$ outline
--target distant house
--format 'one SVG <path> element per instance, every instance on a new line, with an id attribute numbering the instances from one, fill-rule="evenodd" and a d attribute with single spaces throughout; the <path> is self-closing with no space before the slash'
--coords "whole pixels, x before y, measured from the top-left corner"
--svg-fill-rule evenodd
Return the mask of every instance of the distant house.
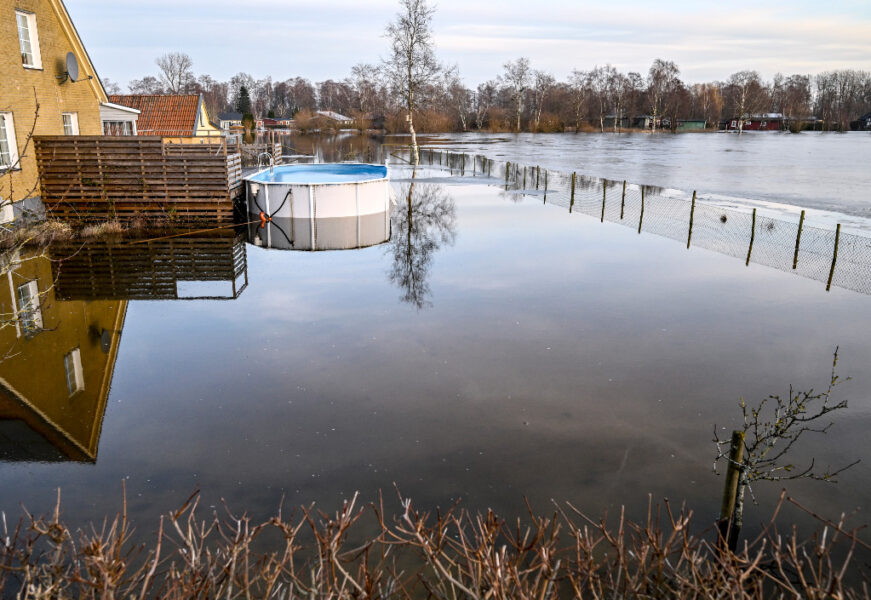
<path id="1" fill-rule="evenodd" d="M 217 124 L 220 129 L 227 132 L 233 128 L 241 128 L 243 115 L 241 112 L 224 112 L 217 115 Z"/>
<path id="2" fill-rule="evenodd" d="M 704 119 L 678 119 L 676 125 L 676 131 L 702 131 L 706 129 L 707 121 Z"/>
<path id="3" fill-rule="evenodd" d="M 353 123 L 353 119 L 333 111 L 327 111 L 317 111 L 316 116 L 324 119 L 330 122 L 330 123 L 345 127 L 350 127 Z"/>
<path id="4" fill-rule="evenodd" d="M 850 129 L 856 131 L 871 131 L 871 112 L 868 112 L 860 117 L 856 120 L 850 123 Z"/>
<path id="5" fill-rule="evenodd" d="M 257 121 L 258 128 L 263 129 L 283 129 L 292 127 L 293 123 L 293 119 L 290 117 L 265 117 Z"/>
<path id="6" fill-rule="evenodd" d="M 186 95 L 167 95 L 113 95 L 108 99 L 114 104 L 129 107 L 140 111 L 137 127 L 137 134 L 144 136 L 161 136 L 165 138 L 178 138 L 176 141 L 191 142 L 190 138 L 213 138 L 222 136 L 222 130 L 211 123 L 201 95 L 194 94 Z"/>
<path id="7" fill-rule="evenodd" d="M 653 129 L 655 121 L 657 129 L 662 127 L 662 118 L 653 119 L 655 118 L 651 115 L 638 115 L 633 118 L 632 123 L 632 127 L 642 129 Z"/>
<path id="8" fill-rule="evenodd" d="M 763 114 L 745 116 L 742 120 L 736 117 L 730 120 L 724 122 L 725 127 L 721 127 L 728 131 L 736 131 L 740 130 L 747 131 L 780 131 L 785 129 L 785 119 L 781 113 L 767 113 Z M 743 119 L 743 126 L 740 124 Z"/>
<path id="9" fill-rule="evenodd" d="M 631 125 L 631 120 L 629 117 L 615 114 L 609 114 L 604 117 L 602 122 L 606 129 L 623 128 L 627 128 Z"/>
<path id="10" fill-rule="evenodd" d="M 13 2 L 3 2 L 0 14 L 0 222 L 8 222 L 24 210 L 35 209 L 39 206 L 38 171 L 29 134 L 40 135 L 100 135 L 107 125 L 106 118 L 124 120 L 134 129 L 138 112 L 125 109 L 114 112 L 92 62 L 64 5 L 61 0 L 20 0 Z M 39 103 L 38 119 L 35 111 Z"/>

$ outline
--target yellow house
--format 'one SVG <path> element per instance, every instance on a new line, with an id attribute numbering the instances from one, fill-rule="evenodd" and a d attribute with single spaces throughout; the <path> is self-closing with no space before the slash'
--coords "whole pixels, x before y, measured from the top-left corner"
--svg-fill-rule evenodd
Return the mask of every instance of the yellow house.
<path id="1" fill-rule="evenodd" d="M 58 0 L 1 0 L 0 5 L 0 208 L 0 222 L 8 222 L 22 209 L 32 209 L 39 194 L 37 172 L 30 135 L 100 135 L 105 128 L 101 112 L 110 111 L 120 121 L 135 121 L 138 113 L 125 107 L 115 107 L 110 104 L 93 65 L 62 1 Z"/>
<path id="2" fill-rule="evenodd" d="M 0 461 L 57 460 L 96 462 L 98 444 L 127 307 L 126 300 L 62 301 L 55 297 L 51 262 L 47 256 L 28 250 L 1 257 L 8 271 L 0 284 L 0 309 L 3 319 L 0 329 Z"/>

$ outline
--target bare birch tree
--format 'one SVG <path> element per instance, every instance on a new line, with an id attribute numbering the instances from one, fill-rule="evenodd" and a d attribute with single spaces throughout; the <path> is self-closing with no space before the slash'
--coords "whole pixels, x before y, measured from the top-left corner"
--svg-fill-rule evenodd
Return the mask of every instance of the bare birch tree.
<path id="1" fill-rule="evenodd" d="M 679 76 L 680 71 L 674 62 L 655 59 L 648 72 L 648 98 L 653 119 L 653 131 L 655 132 L 658 120 L 667 113 L 669 96 L 680 83 Z"/>
<path id="2" fill-rule="evenodd" d="M 590 87 L 590 76 L 587 72 L 575 69 L 570 76 L 569 81 L 570 88 L 572 92 L 572 106 L 575 122 L 575 133 L 579 132 L 581 128 L 581 122 L 585 105 Z"/>
<path id="3" fill-rule="evenodd" d="M 190 56 L 185 53 L 179 52 L 170 52 L 159 57 L 155 61 L 160 70 L 159 78 L 167 92 L 174 94 L 184 93 L 195 80 L 192 68 L 193 62 Z"/>
<path id="4" fill-rule="evenodd" d="M 556 84 L 555 78 L 548 73 L 539 70 L 535 70 L 533 80 L 533 130 L 538 131 L 545 99 L 552 90 Z"/>
<path id="5" fill-rule="evenodd" d="M 509 61 L 504 64 L 504 74 L 500 76 L 500 80 L 510 91 L 514 103 L 516 114 L 516 132 L 520 133 L 521 127 L 521 119 L 523 108 L 523 102 L 524 96 L 530 84 L 531 74 L 530 63 L 527 58 L 521 57 L 514 61 Z"/>
<path id="6" fill-rule="evenodd" d="M 754 113 L 761 111 L 765 104 L 767 93 L 761 82 L 758 72 L 745 70 L 732 74 L 727 83 L 727 87 L 731 101 L 737 117 L 739 134 L 743 133 L 744 121 Z"/>
<path id="7" fill-rule="evenodd" d="M 434 81 L 440 71 L 440 67 L 436 59 L 432 34 L 432 19 L 435 9 L 425 0 L 400 0 L 400 9 L 394 21 L 387 26 L 385 35 L 391 42 L 391 55 L 384 63 L 394 94 L 399 96 L 407 113 L 406 118 L 408 123 L 415 166 L 419 164 L 419 152 L 413 118 L 423 89 Z"/>

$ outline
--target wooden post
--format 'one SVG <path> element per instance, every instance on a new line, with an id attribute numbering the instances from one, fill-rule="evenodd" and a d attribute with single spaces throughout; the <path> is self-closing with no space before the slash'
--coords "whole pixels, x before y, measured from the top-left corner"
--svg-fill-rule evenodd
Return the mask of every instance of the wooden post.
<path id="1" fill-rule="evenodd" d="M 492 159 L 489 159 L 488 162 L 488 177 L 491 176 L 492 168 L 492 163 L 493 163 Z"/>
<path id="2" fill-rule="evenodd" d="M 744 430 L 733 430 L 731 440 L 729 458 L 723 493 L 720 515 L 717 525 L 720 534 L 718 544 L 722 548 L 727 547 L 732 551 L 736 549 L 739 530 L 733 519 L 738 493 L 744 448 L 745 436 Z"/>
<path id="3" fill-rule="evenodd" d="M 623 183 L 622 191 L 621 208 L 620 219 L 622 220 L 624 216 L 625 201 L 626 191 L 626 180 L 624 180 Z"/>
<path id="4" fill-rule="evenodd" d="M 547 192 L 548 186 L 548 172 L 546 168 L 545 173 L 544 196 L 543 203 L 543 204 L 546 203 Z"/>
<path id="5" fill-rule="evenodd" d="M 509 182 L 509 176 L 511 164 L 512 163 L 508 162 L 506 163 L 505 174 L 505 189 L 508 190 Z"/>
<path id="6" fill-rule="evenodd" d="M 473 169 L 473 177 L 477 176 L 476 175 L 477 159 L 477 155 L 473 155 L 472 157 Z"/>
<path id="7" fill-rule="evenodd" d="M 752 216 L 751 237 L 746 260 L 745 266 L 749 266 L 752 250 L 755 238 L 756 211 L 755 207 L 753 210 Z"/>
<path id="8" fill-rule="evenodd" d="M 570 210 L 573 205 L 575 196 L 576 173 L 574 171 L 571 176 L 571 183 L 570 206 Z"/>
<path id="9" fill-rule="evenodd" d="M 526 190 L 527 176 L 527 168 L 528 167 L 524 166 L 523 171 L 523 182 L 522 189 Z"/>
<path id="10" fill-rule="evenodd" d="M 693 227 L 694 216 L 694 212 L 696 200 L 696 191 L 694 190 L 692 198 L 691 209 L 689 221 L 689 230 L 687 244 L 688 250 L 690 247 L 691 239 Z"/>
<path id="11" fill-rule="evenodd" d="M 644 213 L 645 193 L 643 185 L 641 187 L 641 208 L 639 222 L 638 230 L 638 234 L 640 234 L 642 230 L 642 226 Z"/>
<path id="12" fill-rule="evenodd" d="M 798 260 L 800 245 L 800 240 L 803 228 L 803 223 L 805 216 L 805 210 L 802 210 L 801 212 L 796 241 L 795 248 L 793 266 L 793 270 L 797 269 L 797 264 Z"/>
<path id="13" fill-rule="evenodd" d="M 600 222 L 604 222 L 605 209 L 606 201 L 606 195 L 607 185 L 605 181 L 603 179 L 603 197 L 601 215 Z"/>
<path id="14" fill-rule="evenodd" d="M 537 190 L 539 189 L 540 171 L 540 166 L 536 166 L 536 178 L 535 189 Z"/>
<path id="15" fill-rule="evenodd" d="M 829 291 L 831 286 L 835 269 L 837 259 L 839 243 L 841 225 L 842 224 L 838 223 L 836 229 L 836 234 L 832 262 L 827 284 L 826 291 Z"/>
<path id="16" fill-rule="evenodd" d="M 461 153 L 461 176 L 464 176 L 465 164 L 465 153 Z"/>

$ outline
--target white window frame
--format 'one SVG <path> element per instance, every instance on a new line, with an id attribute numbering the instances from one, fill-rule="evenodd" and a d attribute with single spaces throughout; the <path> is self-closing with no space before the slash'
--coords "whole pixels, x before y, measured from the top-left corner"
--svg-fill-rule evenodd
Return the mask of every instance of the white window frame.
<path id="1" fill-rule="evenodd" d="M 76 112 L 63 112 L 62 117 L 64 135 L 71 136 L 79 135 L 78 117 Z"/>
<path id="2" fill-rule="evenodd" d="M 82 365 L 81 360 L 80 348 L 76 347 L 64 356 L 64 365 L 69 394 L 70 397 L 85 389 Z"/>
<path id="3" fill-rule="evenodd" d="M 0 118 L 2 118 L 2 124 L 0 124 L 0 138 L 7 146 L 7 152 L 0 151 L 0 172 L 13 168 L 18 169 L 18 153 L 13 116 L 11 112 L 0 112 Z M 5 131 L 5 137 L 1 134 Z"/>
<path id="4" fill-rule="evenodd" d="M 24 68 L 41 70 L 42 66 L 40 46 L 36 19 L 36 15 L 32 12 L 21 10 L 16 10 L 16 28 L 18 35 L 22 64 Z M 22 36 L 21 23 L 21 18 L 26 22 L 27 36 L 26 40 L 30 47 L 30 56 L 31 64 L 26 63 L 27 55 L 24 46 L 25 40 Z"/>
<path id="5" fill-rule="evenodd" d="M 40 332 L 43 327 L 43 322 L 41 310 L 41 305 L 37 280 L 31 280 L 17 286 L 16 291 L 16 299 L 18 303 L 17 316 L 17 320 L 21 327 L 21 330 L 25 336 L 31 336 Z"/>

